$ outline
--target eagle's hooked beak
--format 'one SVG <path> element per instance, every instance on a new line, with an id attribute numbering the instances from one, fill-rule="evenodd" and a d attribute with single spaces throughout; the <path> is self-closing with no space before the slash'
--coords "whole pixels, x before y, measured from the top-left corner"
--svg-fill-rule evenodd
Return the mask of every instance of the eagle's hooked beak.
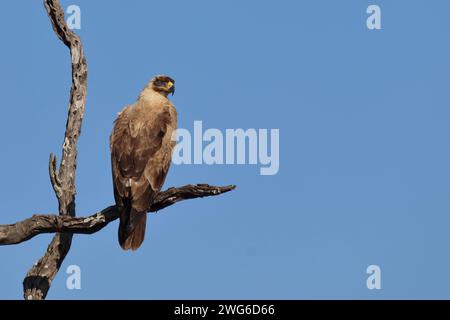
<path id="1" fill-rule="evenodd" d="M 173 96 L 175 92 L 175 86 L 173 82 L 171 81 L 170 80 L 167 84 L 169 88 L 169 93 L 173 94 L 171 95 Z"/>

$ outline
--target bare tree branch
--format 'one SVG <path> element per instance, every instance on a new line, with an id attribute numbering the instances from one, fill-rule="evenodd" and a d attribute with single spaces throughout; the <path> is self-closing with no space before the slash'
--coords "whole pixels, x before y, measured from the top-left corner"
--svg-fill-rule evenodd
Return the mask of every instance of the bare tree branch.
<path id="1" fill-rule="evenodd" d="M 72 83 L 66 129 L 63 145 L 61 165 L 58 173 L 55 155 L 50 156 L 50 179 L 59 204 L 59 215 L 75 217 L 75 182 L 77 151 L 77 144 L 80 134 L 86 99 L 87 65 L 84 55 L 81 39 L 69 29 L 64 19 L 64 11 L 58 0 L 44 0 L 44 4 L 54 30 L 59 39 L 70 49 L 72 70 Z M 50 286 L 71 246 L 72 234 L 56 234 L 49 245 L 45 254 L 28 272 L 23 282 L 24 299 L 44 299 Z"/>
<path id="2" fill-rule="evenodd" d="M 61 189 L 61 182 L 59 179 L 59 173 L 57 167 L 57 160 L 55 155 L 51 153 L 49 161 L 49 173 L 51 184 L 54 190 L 55 194 L 57 198 L 61 197 L 62 192 Z"/>
<path id="3" fill-rule="evenodd" d="M 8 225 L 0 225 L 0 245 L 11 245 L 20 243 L 28 240 L 39 234 L 60 232 L 58 233 L 88 234 L 92 234 L 99 231 L 111 222 L 119 218 L 118 208 L 113 205 L 102 210 L 88 217 L 73 217 L 65 215 L 35 215 L 23 221 Z M 231 186 L 219 187 L 202 184 L 200 185 L 188 185 L 177 188 L 171 188 L 158 194 L 154 202 L 151 206 L 149 212 L 155 212 L 181 201 L 191 199 L 220 195 L 236 188 L 232 184 Z"/>

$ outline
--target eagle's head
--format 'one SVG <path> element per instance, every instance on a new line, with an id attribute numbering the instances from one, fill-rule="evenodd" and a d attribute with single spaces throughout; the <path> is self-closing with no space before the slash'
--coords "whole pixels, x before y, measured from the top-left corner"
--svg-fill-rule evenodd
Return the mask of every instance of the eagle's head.
<path id="1" fill-rule="evenodd" d="M 171 77 L 164 75 L 157 75 L 151 80 L 149 85 L 154 91 L 158 92 L 167 97 L 171 92 L 172 96 L 175 92 L 175 79 L 174 81 Z"/>

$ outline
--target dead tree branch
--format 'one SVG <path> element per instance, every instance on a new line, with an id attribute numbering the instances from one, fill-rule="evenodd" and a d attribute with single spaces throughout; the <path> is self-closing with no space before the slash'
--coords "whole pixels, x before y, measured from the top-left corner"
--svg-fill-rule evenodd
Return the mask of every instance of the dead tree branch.
<path id="1" fill-rule="evenodd" d="M 64 19 L 64 11 L 58 0 L 44 0 L 44 5 L 51 22 L 54 31 L 60 40 L 70 49 L 72 72 L 72 83 L 66 129 L 63 143 L 61 164 L 58 171 L 56 157 L 52 154 L 50 158 L 50 179 L 59 204 L 59 215 L 75 217 L 75 182 L 77 151 L 77 144 L 80 134 L 86 99 L 87 65 L 81 40 L 76 34 L 69 29 Z M 68 233 L 61 234 L 57 233 L 49 245 L 45 254 L 28 272 L 23 282 L 24 299 L 44 299 L 50 286 L 71 246 L 72 234 Z"/>
<path id="2" fill-rule="evenodd" d="M 87 82 L 87 65 L 81 40 L 74 32 L 69 29 L 64 19 L 64 11 L 58 0 L 43 0 L 46 10 L 54 31 L 58 37 L 70 50 L 72 73 L 72 82 L 66 127 L 62 150 L 62 157 L 59 169 L 56 156 L 51 153 L 49 163 L 49 171 L 50 181 L 59 205 L 59 215 L 35 215 L 28 219 L 9 225 L 0 225 L 0 246 L 17 244 L 28 240 L 39 234 L 48 233 L 56 233 L 48 247 L 45 255 L 36 262 L 28 272 L 23 282 L 24 299 L 45 299 L 52 282 L 71 247 L 73 234 L 92 234 L 102 229 L 109 223 L 118 218 L 118 211 L 116 206 L 111 206 L 93 215 L 86 217 L 75 217 L 75 198 L 76 192 L 75 183 L 77 159 L 77 144 L 81 129 L 86 100 Z M 183 200 L 218 195 L 233 190 L 235 186 L 218 187 L 204 184 L 200 185 L 188 185 L 177 188 L 171 188 L 158 194 L 154 203 L 150 205 L 150 212 L 155 212 Z"/>
<path id="3" fill-rule="evenodd" d="M 99 231 L 111 222 L 119 218 L 117 207 L 113 205 L 102 210 L 88 217 L 73 217 L 65 215 L 34 215 L 30 218 L 10 225 L 0 225 L 0 245 L 14 245 L 28 240 L 40 234 L 53 233 L 92 234 Z M 181 201 L 191 199 L 219 195 L 233 190 L 235 186 L 220 187 L 207 185 L 188 185 L 178 188 L 171 188 L 158 194 L 154 202 L 151 206 L 149 212 L 155 212 Z"/>

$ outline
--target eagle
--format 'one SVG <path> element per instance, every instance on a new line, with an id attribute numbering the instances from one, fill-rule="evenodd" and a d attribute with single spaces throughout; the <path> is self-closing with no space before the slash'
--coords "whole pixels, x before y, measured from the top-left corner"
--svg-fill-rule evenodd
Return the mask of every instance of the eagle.
<path id="1" fill-rule="evenodd" d="M 175 80 L 165 75 L 158 75 L 151 80 L 141 92 L 136 102 L 132 105 L 125 107 L 118 115 L 110 138 L 111 160 L 115 202 L 119 212 L 120 222 L 118 232 L 119 245 L 125 250 L 137 250 L 141 245 L 145 236 L 147 214 L 156 196 L 162 187 L 169 169 L 175 142 L 172 136 L 177 127 L 177 113 L 175 107 L 168 98 L 169 94 L 175 94 Z"/>

